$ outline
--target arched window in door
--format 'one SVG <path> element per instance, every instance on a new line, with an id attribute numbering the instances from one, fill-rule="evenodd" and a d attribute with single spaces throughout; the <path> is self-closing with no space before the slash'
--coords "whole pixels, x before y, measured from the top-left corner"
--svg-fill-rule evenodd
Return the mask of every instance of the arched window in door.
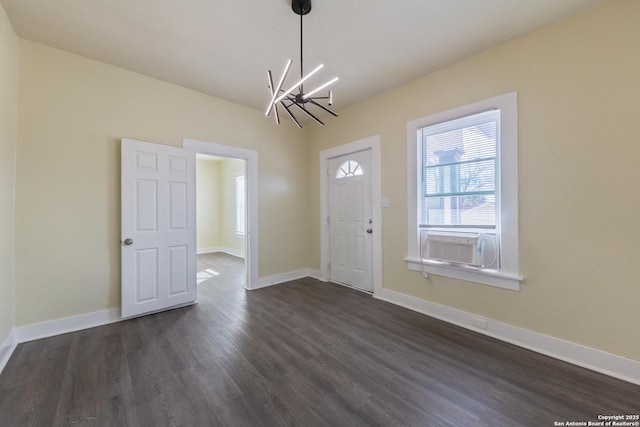
<path id="1" fill-rule="evenodd" d="M 352 160 L 348 160 L 341 165 L 338 169 L 336 175 L 336 179 L 346 178 L 361 175 L 364 173 L 360 165 L 356 161 Z"/>

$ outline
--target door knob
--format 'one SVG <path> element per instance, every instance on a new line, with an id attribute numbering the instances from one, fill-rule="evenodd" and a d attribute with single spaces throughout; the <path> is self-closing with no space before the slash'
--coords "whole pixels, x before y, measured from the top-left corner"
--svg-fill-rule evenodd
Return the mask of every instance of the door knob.
<path id="1" fill-rule="evenodd" d="M 128 238 L 124 240 L 124 244 L 128 246 L 132 244 L 133 244 L 133 240 L 130 238 Z"/>
<path id="2" fill-rule="evenodd" d="M 370 228 L 365 231 L 369 234 L 372 234 L 373 232 L 374 231 Z"/>

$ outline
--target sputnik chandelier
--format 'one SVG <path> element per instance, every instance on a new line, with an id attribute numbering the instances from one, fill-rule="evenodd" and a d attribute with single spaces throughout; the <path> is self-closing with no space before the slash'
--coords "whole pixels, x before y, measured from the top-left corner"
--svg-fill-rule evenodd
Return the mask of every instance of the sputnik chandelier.
<path id="1" fill-rule="evenodd" d="M 322 63 L 306 75 L 304 75 L 303 66 L 303 16 L 307 14 L 311 11 L 311 0 L 292 0 L 292 9 L 296 14 L 300 16 L 300 80 L 285 90 L 283 86 L 292 64 L 292 60 L 290 58 L 285 66 L 283 73 L 277 85 L 274 87 L 272 74 L 270 70 L 268 72 L 268 85 L 271 97 L 266 113 L 267 117 L 273 112 L 277 123 L 280 124 L 280 117 L 278 107 L 280 105 L 298 127 L 302 128 L 301 124 L 292 111 L 292 107 L 297 107 L 295 111 L 301 111 L 320 125 L 324 126 L 324 123 L 315 115 L 306 108 L 310 104 L 323 110 L 336 117 L 339 115 L 317 101 L 326 100 L 328 106 L 332 106 L 333 100 L 332 91 L 328 91 L 327 96 L 313 96 L 337 81 L 337 77 L 332 79 L 305 94 L 304 89 L 304 83 L 324 67 Z"/>

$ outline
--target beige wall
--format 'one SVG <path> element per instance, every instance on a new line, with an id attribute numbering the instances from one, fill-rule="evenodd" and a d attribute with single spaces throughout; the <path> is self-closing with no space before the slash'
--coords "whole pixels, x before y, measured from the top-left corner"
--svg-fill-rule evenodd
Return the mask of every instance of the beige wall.
<path id="1" fill-rule="evenodd" d="M 212 248 L 217 248 L 221 246 L 220 231 L 220 223 L 221 219 L 220 206 L 220 162 L 211 160 L 197 159 L 196 164 L 197 216 L 197 246 L 198 252 L 205 251 Z"/>
<path id="2" fill-rule="evenodd" d="M 308 243 L 304 237 L 308 208 L 307 147 L 300 143 L 300 130 L 289 124 L 276 126 L 261 112 L 121 69 L 20 39 L 20 68 L 18 114 L 16 254 L 16 326 L 120 306 L 120 138 L 126 137 L 179 147 L 183 137 L 250 149 L 258 151 L 259 276 L 267 276 L 305 268 L 308 260 Z"/>
<path id="3" fill-rule="evenodd" d="M 18 39 L 0 4 L 0 347 L 14 326 L 15 314 L 14 310 L 15 276 L 15 242 L 14 238 L 15 222 L 15 186 L 16 164 L 17 118 L 18 56 Z"/>
<path id="4" fill-rule="evenodd" d="M 221 246 L 226 249 L 231 249 L 231 253 L 244 256 L 245 246 L 245 240 L 244 235 L 236 235 L 236 211 L 235 178 L 239 175 L 244 175 L 245 162 L 242 160 L 232 159 L 222 160 L 220 169 L 221 183 L 221 215 L 222 219 L 220 228 Z"/>
<path id="5" fill-rule="evenodd" d="M 640 361 L 640 341 L 638 317 L 640 240 L 640 88 L 640 2 L 632 0 L 607 2 L 574 17 L 503 44 L 340 112 L 341 116 L 323 128 L 309 127 L 310 150 L 309 157 L 312 224 L 319 224 L 318 151 L 375 134 L 381 134 L 383 196 L 391 198 L 391 207 L 383 210 L 384 286 L 383 287 Z M 520 272 L 526 278 L 518 292 L 434 276 L 427 282 L 418 272 L 408 271 L 403 259 L 407 252 L 407 224 L 406 127 L 407 121 L 512 91 L 518 91 L 519 117 L 519 196 Z M 315 226 L 309 267 L 319 267 L 319 233 Z"/>

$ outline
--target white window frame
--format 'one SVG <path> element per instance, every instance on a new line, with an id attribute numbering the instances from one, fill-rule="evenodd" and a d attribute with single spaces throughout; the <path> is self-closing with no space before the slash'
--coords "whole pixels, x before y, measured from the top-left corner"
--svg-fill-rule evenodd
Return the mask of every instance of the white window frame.
<path id="1" fill-rule="evenodd" d="M 235 197 L 235 212 L 236 234 L 239 236 L 244 236 L 246 233 L 246 193 L 245 174 L 239 174 L 235 176 L 235 183 L 234 187 Z M 241 194 L 239 194 L 239 182 L 240 178 L 242 181 L 242 187 Z"/>
<path id="2" fill-rule="evenodd" d="M 408 248 L 406 260 L 409 270 L 424 271 L 431 274 L 455 278 L 512 290 L 519 290 L 520 282 L 524 279 L 519 274 L 518 211 L 518 127 L 517 92 L 509 93 L 411 121 L 407 123 L 408 242 Z M 425 259 L 421 259 L 418 214 L 418 200 L 420 196 L 419 174 L 421 159 L 421 144 L 418 140 L 418 130 L 425 127 L 479 113 L 491 109 L 500 109 L 500 136 L 498 140 L 498 178 L 496 184 L 496 226 L 500 241 L 500 270 L 488 270 L 469 266 L 453 265 Z"/>

